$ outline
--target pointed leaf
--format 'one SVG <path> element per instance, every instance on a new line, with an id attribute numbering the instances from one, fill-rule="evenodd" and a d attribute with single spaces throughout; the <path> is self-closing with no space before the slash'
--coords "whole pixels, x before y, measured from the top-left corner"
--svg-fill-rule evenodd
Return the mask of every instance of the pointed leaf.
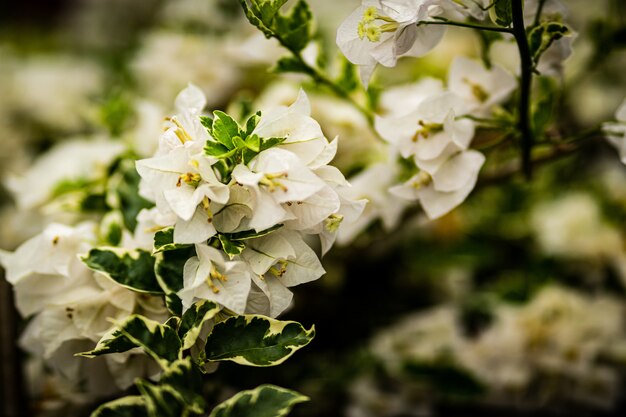
<path id="1" fill-rule="evenodd" d="M 304 329 L 301 324 L 291 321 L 281 321 L 258 315 L 245 315 L 232 317 L 215 325 L 206 342 L 205 350 L 208 360 L 215 361 L 232 361 L 242 365 L 257 366 L 273 366 L 282 363 L 297 350 L 307 345 L 313 338 L 315 334 L 314 326 L 309 330 Z"/>
<path id="2" fill-rule="evenodd" d="M 231 117 L 225 113 L 220 111 L 214 111 L 213 132 L 213 137 L 230 150 L 234 149 L 233 138 L 240 135 L 240 128 L 237 122 Z"/>
<path id="3" fill-rule="evenodd" d="M 209 417 L 280 417 L 287 416 L 295 404 L 299 403 L 309 401 L 309 398 L 294 391 L 271 385 L 263 385 L 252 390 L 242 391 L 223 403 L 217 406 L 212 412 Z"/>
<path id="4" fill-rule="evenodd" d="M 94 248 L 85 256 L 80 259 L 91 269 L 103 273 L 108 277 L 123 286 L 137 292 L 156 294 L 162 294 L 163 292 L 157 281 L 154 271 L 155 260 L 149 252 L 141 250 L 125 250 L 118 248 Z"/>
<path id="5" fill-rule="evenodd" d="M 170 227 L 157 231 L 154 237 L 154 247 L 153 254 L 161 252 L 190 247 L 192 245 L 186 244 L 180 244 L 174 243 L 174 227 Z"/>
<path id="6" fill-rule="evenodd" d="M 128 396 L 100 405 L 91 415 L 91 417 L 148 417 L 148 413 L 146 408 L 146 404 L 144 398 L 140 396 Z"/>
<path id="7" fill-rule="evenodd" d="M 194 304 L 184 313 L 178 332 L 183 344 L 183 350 L 191 348 L 195 343 L 201 331 L 203 325 L 209 320 L 213 319 L 217 313 L 221 310 L 221 307 L 210 301 L 204 300 Z"/>
<path id="8" fill-rule="evenodd" d="M 224 251 L 228 256 L 232 259 L 237 255 L 241 254 L 245 248 L 245 243 L 239 241 L 235 241 L 231 240 L 226 234 L 219 234 L 218 237 Z"/>

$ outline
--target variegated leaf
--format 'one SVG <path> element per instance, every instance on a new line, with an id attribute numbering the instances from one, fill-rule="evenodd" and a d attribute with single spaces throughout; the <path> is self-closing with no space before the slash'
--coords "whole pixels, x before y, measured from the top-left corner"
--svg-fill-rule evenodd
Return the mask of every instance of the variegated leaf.
<path id="1" fill-rule="evenodd" d="M 80 259 L 91 269 L 101 272 L 119 284 L 134 291 L 138 292 L 154 294 L 164 294 L 157 281 L 154 271 L 155 260 L 150 253 L 142 250 L 136 250 L 130 251 L 117 248 L 95 248 L 90 250 L 88 254 Z"/>
<path id="2" fill-rule="evenodd" d="M 104 404 L 98 407 L 91 415 L 91 417 L 148 417 L 145 400 L 140 396 L 127 396 Z"/>
<path id="3" fill-rule="evenodd" d="M 202 327 L 207 321 L 212 319 L 222 308 L 213 302 L 207 300 L 203 300 L 194 304 L 186 311 L 182 317 L 181 324 L 178 330 L 178 334 L 182 341 L 182 349 L 185 350 L 191 348 L 195 343 L 201 331 Z"/>
<path id="4" fill-rule="evenodd" d="M 222 403 L 215 408 L 210 415 L 210 417 L 282 417 L 288 415 L 294 405 L 303 402 L 309 401 L 309 398 L 294 391 L 271 385 L 262 385 L 255 389 L 240 392 L 228 400 Z"/>
<path id="5" fill-rule="evenodd" d="M 205 350 L 207 359 L 213 361 L 232 361 L 242 365 L 257 366 L 273 366 L 282 363 L 297 350 L 307 345 L 313 338 L 315 334 L 314 326 L 309 330 L 304 329 L 301 324 L 291 321 L 281 321 L 258 315 L 245 315 L 232 317 L 215 325 L 206 342 Z"/>
<path id="6" fill-rule="evenodd" d="M 117 325 L 117 329 L 106 336 L 101 340 L 93 351 L 81 353 L 80 356 L 93 357 L 108 353 L 121 352 L 128 350 L 134 347 L 140 347 L 151 356 L 165 369 L 169 363 L 173 362 L 180 358 L 182 352 L 181 348 L 182 344 L 174 328 L 167 324 L 163 325 L 157 322 L 138 315 L 131 315 L 125 320 Z"/>
<path id="7" fill-rule="evenodd" d="M 186 244 L 179 244 L 175 243 L 173 238 L 174 234 L 174 227 L 170 227 L 163 229 L 156 232 L 154 238 L 154 248 L 153 253 L 156 253 L 189 247 L 192 245 Z"/>

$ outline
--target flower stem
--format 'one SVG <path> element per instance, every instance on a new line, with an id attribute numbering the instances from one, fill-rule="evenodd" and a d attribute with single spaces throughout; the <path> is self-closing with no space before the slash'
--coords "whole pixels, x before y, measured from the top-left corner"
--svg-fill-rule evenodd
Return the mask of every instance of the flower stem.
<path id="1" fill-rule="evenodd" d="M 435 18 L 439 20 L 433 21 L 421 21 L 417 22 L 417 25 L 441 25 L 454 26 L 474 29 L 487 31 L 491 31 L 503 33 L 513 33 L 512 29 L 496 26 L 492 26 L 463 22 L 452 21 L 442 18 Z"/>
<path id="2" fill-rule="evenodd" d="M 531 154 L 533 143 L 533 136 L 530 119 L 530 102 L 533 67 L 529 46 L 524 25 L 523 6 L 523 0 L 512 0 L 512 32 L 517 43 L 519 51 L 521 64 L 521 70 L 519 98 L 518 120 L 517 124 L 521 138 L 522 170 L 527 180 L 532 179 L 532 167 Z"/>

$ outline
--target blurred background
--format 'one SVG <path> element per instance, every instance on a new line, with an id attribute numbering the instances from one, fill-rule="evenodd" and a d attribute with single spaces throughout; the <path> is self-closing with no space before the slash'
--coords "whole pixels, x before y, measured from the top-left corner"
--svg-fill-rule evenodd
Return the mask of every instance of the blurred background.
<path id="1" fill-rule="evenodd" d="M 321 280 L 296 289 L 294 307 L 282 317 L 316 326 L 317 338 L 282 366 L 260 370 L 225 364 L 207 378 L 206 397 L 213 402 L 262 383 L 272 383 L 302 392 L 313 400 L 295 409 L 293 416 L 397 417 L 490 415 L 527 416 L 624 416 L 626 399 L 626 170 L 614 149 L 596 137 L 582 151 L 540 166 L 530 183 L 499 165 L 511 157 L 511 149 L 494 149 L 476 190 L 462 206 L 440 220 L 428 223 L 415 207 L 405 208 L 394 226 L 385 228 L 377 215 L 361 234 L 322 259 L 327 273 Z M 206 91 L 209 109 L 224 109 L 235 115 L 293 102 L 301 85 L 310 95 L 313 113 L 328 138 L 340 135 L 339 153 L 334 163 L 361 188 L 373 179 L 360 175 L 364 168 L 387 157 L 366 119 L 355 109 L 301 75 L 277 74 L 270 69 L 285 52 L 247 23 L 236 0 L 44 0 L 3 3 L 0 22 L 0 249 L 11 250 L 53 221 L 76 222 L 76 213 L 54 200 L 62 181 L 95 176 L 110 160 L 107 149 L 123 143 L 139 157 L 150 156 L 156 147 L 163 118 L 173 111 L 174 98 L 190 81 Z M 619 0 L 588 1 L 568 0 L 567 20 L 575 32 L 571 57 L 545 73 L 556 87 L 554 122 L 545 128 L 556 136 L 577 134 L 611 119 L 626 94 L 626 4 Z M 82 416 L 107 399 L 56 376 L 37 358 L 27 355 L 15 343 L 25 322 L 12 310 L 11 287 L 1 280 L 2 410 L 5 415 Z M 450 62 L 458 55 L 480 56 L 481 39 L 465 29 L 449 30 L 442 44 L 424 58 L 402 60 L 397 69 L 379 69 L 369 97 L 428 76 L 445 79 Z M 344 65 L 334 44 L 335 30 L 361 1 L 309 0 L 317 22 L 317 38 L 304 53 L 332 73 Z M 491 60 L 506 66 L 515 61 L 514 45 L 504 42 L 491 48 Z M 95 145 L 104 151 L 89 157 Z"/>

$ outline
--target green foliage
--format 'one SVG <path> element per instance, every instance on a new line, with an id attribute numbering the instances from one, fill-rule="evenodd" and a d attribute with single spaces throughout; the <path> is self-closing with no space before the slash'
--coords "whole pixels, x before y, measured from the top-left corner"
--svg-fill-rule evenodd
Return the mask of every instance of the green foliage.
<path id="1" fill-rule="evenodd" d="M 242 163 L 247 164 L 262 151 L 281 144 L 287 138 L 262 138 L 253 133 L 261 118 L 261 112 L 257 112 L 246 121 L 245 128 L 227 114 L 215 110 L 213 118 L 204 117 L 200 120 L 214 140 L 210 140 L 206 142 L 204 149 L 206 155 L 219 159 L 219 163 L 214 165 L 220 175 L 222 182 L 227 184 L 230 180 L 232 171 L 236 165 Z"/>
<path id="2" fill-rule="evenodd" d="M 78 354 L 87 357 L 96 357 L 104 354 L 125 352 L 135 347 L 140 347 L 149 355 L 154 359 L 166 370 L 168 363 L 173 362 L 180 358 L 182 353 L 182 345 L 181 341 L 172 325 L 178 322 L 175 320 L 163 325 L 140 315 L 131 315 L 122 322 L 118 324 L 116 330 L 106 335 L 99 341 L 94 350 Z"/>
<path id="3" fill-rule="evenodd" d="M 179 329 L 178 330 L 178 334 L 182 341 L 182 346 L 183 350 L 191 348 L 195 343 L 199 335 L 203 325 L 208 321 L 212 319 L 220 312 L 221 308 L 219 305 L 207 300 L 204 300 L 196 303 L 187 310 L 182 317 Z"/>
<path id="4" fill-rule="evenodd" d="M 568 28 L 561 23 L 552 21 L 553 22 L 545 22 L 533 28 L 528 35 L 529 47 L 532 58 L 535 65 L 539 62 L 541 56 L 550 46 L 554 41 L 560 39 L 564 36 L 566 36 L 570 33 Z"/>
<path id="5" fill-rule="evenodd" d="M 165 251 L 157 254 L 154 267 L 154 271 L 157 281 L 161 288 L 166 294 L 175 293 L 183 288 L 183 272 L 184 266 L 188 259 L 196 255 L 194 246 Z"/>
<path id="6" fill-rule="evenodd" d="M 558 100 L 558 87 L 557 83 L 553 78 L 547 77 L 537 77 L 538 94 L 536 94 L 537 98 L 531 107 L 532 121 L 532 127 L 536 137 L 540 138 L 545 136 L 545 131 L 553 120 L 555 114 L 555 110 Z"/>
<path id="7" fill-rule="evenodd" d="M 269 38 L 274 37 L 285 47 L 295 54 L 299 54 L 311 40 L 312 24 L 312 14 L 308 5 L 304 0 L 300 0 L 289 10 L 285 13 L 280 13 L 280 8 L 285 4 L 287 0 L 239 0 L 242 7 L 249 22 L 258 28 Z"/>
<path id="8" fill-rule="evenodd" d="M 491 19 L 498 25 L 504 27 L 509 27 L 512 23 L 512 9 L 511 0 L 496 0 L 494 5 L 489 11 Z"/>
<path id="9" fill-rule="evenodd" d="M 91 415 L 91 417 L 148 417 L 148 413 L 146 409 L 146 404 L 145 399 L 141 396 L 127 396 L 104 404 L 97 408 Z"/>
<path id="10" fill-rule="evenodd" d="M 219 234 L 218 238 L 221 244 L 223 250 L 232 260 L 236 256 L 241 254 L 245 248 L 245 243 L 238 241 L 229 239 L 227 235 L 223 234 Z"/>
<path id="11" fill-rule="evenodd" d="M 154 238 L 154 249 L 153 254 L 161 252 L 170 251 L 178 249 L 187 248 L 191 246 L 190 244 L 180 244 L 174 243 L 174 227 L 167 227 L 169 228 L 162 229 L 156 232 Z"/>
<path id="12" fill-rule="evenodd" d="M 127 159 L 123 159 L 119 164 L 108 185 L 108 198 L 116 202 L 115 206 L 122 214 L 125 226 L 131 233 L 135 230 L 137 223 L 137 216 L 142 209 L 150 208 L 154 204 L 139 195 L 139 183 L 141 178 L 135 168 L 134 161 Z"/>
<path id="13" fill-rule="evenodd" d="M 206 342 L 205 350 L 207 359 L 213 361 L 232 361 L 242 365 L 257 366 L 274 366 L 283 362 L 299 349 L 307 345 L 313 338 L 315 334 L 314 326 L 308 330 L 304 329 L 302 325 L 296 322 L 286 321 L 280 321 L 257 315 L 245 315 L 232 317 L 215 325 Z"/>
<path id="14" fill-rule="evenodd" d="M 263 385 L 251 390 L 243 391 L 237 394 L 230 399 L 219 405 L 213 410 L 209 417 L 282 417 L 288 415 L 294 405 L 303 402 L 309 401 L 309 398 L 298 393 L 275 386 L 271 385 Z"/>
<path id="15" fill-rule="evenodd" d="M 156 294 L 162 294 L 163 292 L 157 281 L 154 271 L 155 261 L 154 257 L 150 253 L 140 249 L 136 250 L 125 250 L 117 248 L 95 248 L 90 250 L 88 254 L 80 259 L 91 269 L 103 273 L 108 277 L 123 286 L 137 292 Z"/>

